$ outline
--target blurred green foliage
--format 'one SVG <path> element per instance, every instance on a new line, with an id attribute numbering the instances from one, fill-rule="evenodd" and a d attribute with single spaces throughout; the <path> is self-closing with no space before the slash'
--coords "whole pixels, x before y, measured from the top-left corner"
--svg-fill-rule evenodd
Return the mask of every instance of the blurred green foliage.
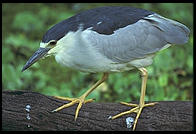
<path id="1" fill-rule="evenodd" d="M 2 81 L 4 90 L 30 90 L 42 93 L 46 95 L 53 95 L 75 97 L 81 95 L 100 78 L 102 74 L 93 74 L 83 73 L 63 67 L 56 63 L 54 57 L 47 58 L 36 63 L 28 70 L 22 73 L 21 70 L 23 66 L 32 54 L 39 48 L 39 44 L 45 32 L 53 25 L 81 11 L 96 7 L 112 5 L 119 6 L 130 6 L 147 9 L 158 13 L 163 16 L 176 20 L 183 23 L 191 29 L 190 41 L 185 45 L 171 47 L 158 53 L 154 59 L 154 63 L 147 68 L 149 72 L 149 77 L 147 85 L 146 101 L 177 100 L 193 100 L 193 43 L 193 4 L 179 3 L 156 3 L 151 4 L 143 3 L 121 3 L 90 3 L 45 4 L 40 3 L 38 4 L 8 4 L 4 3 L 2 6 L 2 44 Z M 131 101 L 135 100 L 139 101 L 141 80 L 138 70 L 133 70 L 128 72 L 110 74 L 109 79 L 89 95 L 88 98 L 94 98 L 99 102 L 108 102 Z"/>

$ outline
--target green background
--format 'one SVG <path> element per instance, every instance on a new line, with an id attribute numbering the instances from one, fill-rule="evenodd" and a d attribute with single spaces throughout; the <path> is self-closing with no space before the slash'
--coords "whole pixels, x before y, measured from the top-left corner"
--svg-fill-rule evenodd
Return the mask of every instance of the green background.
<path id="1" fill-rule="evenodd" d="M 181 3 L 156 3 L 151 4 L 143 3 L 106 3 L 89 3 L 45 4 L 41 3 L 37 4 L 16 4 L 18 3 L 9 4 L 3 3 L 2 6 L 2 75 L 3 90 L 29 90 L 52 96 L 54 95 L 63 96 L 76 97 L 81 95 L 100 78 L 102 74 L 92 74 L 84 73 L 63 67 L 56 63 L 54 56 L 49 57 L 36 63 L 30 68 L 22 73 L 21 71 L 22 67 L 34 52 L 39 48 L 39 44 L 43 36 L 48 29 L 55 24 L 63 20 L 76 14 L 81 11 L 96 7 L 112 5 L 119 6 L 131 6 L 145 9 L 153 11 L 165 17 L 179 21 L 189 27 L 191 31 L 189 42 L 185 45 L 175 45 L 167 49 L 160 52 L 155 56 L 153 64 L 147 68 L 149 75 L 147 84 L 146 101 L 181 100 L 193 100 L 193 4 Z M 133 70 L 127 72 L 110 74 L 109 79 L 89 95 L 88 98 L 95 98 L 97 102 L 139 101 L 141 82 L 141 78 L 138 70 Z"/>

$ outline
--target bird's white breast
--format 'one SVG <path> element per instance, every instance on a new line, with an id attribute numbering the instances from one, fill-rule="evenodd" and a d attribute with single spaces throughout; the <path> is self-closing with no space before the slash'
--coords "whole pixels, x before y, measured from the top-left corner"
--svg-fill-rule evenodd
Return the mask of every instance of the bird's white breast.
<path id="1" fill-rule="evenodd" d="M 86 72 L 120 72 L 130 70 L 134 68 L 136 66 L 143 65 L 144 59 L 140 59 L 121 64 L 117 63 L 116 63 L 100 53 L 99 52 L 96 47 L 91 44 L 92 43 L 88 41 L 88 37 L 91 31 L 91 30 L 88 29 L 83 31 L 79 30 L 75 32 L 70 32 L 64 37 L 58 41 L 58 46 L 59 51 L 58 52 L 55 56 L 56 61 L 60 64 L 64 66 L 66 66 L 70 68 Z M 145 61 L 147 65 L 151 64 L 152 62 L 152 55 L 151 57 L 147 57 Z"/>
<path id="2" fill-rule="evenodd" d="M 74 69 L 87 72 L 107 72 L 111 69 L 110 64 L 111 66 L 112 61 L 101 55 L 96 49 L 97 48 L 93 48 L 86 39 L 85 34 L 89 34 L 83 31 L 79 30 L 75 32 L 69 32 L 65 37 L 60 40 L 59 41 L 61 48 L 60 50 L 55 56 L 56 61 L 62 65 Z"/>

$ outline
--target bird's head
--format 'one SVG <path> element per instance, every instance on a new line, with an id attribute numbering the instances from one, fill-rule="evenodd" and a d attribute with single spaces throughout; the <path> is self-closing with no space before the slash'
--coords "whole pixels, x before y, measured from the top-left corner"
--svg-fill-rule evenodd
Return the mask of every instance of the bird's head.
<path id="1" fill-rule="evenodd" d="M 76 19 L 71 17 L 68 19 L 64 20 L 53 26 L 45 33 L 40 44 L 40 48 L 33 54 L 24 66 L 22 70 L 23 71 L 27 69 L 37 61 L 41 58 L 52 55 L 55 55 L 70 47 L 74 42 L 75 38 L 80 38 L 77 36 L 81 34 L 77 34 L 81 32 L 83 28 L 83 24 L 79 24 L 79 25 L 74 23 L 73 19 Z"/>
<path id="2" fill-rule="evenodd" d="M 40 44 L 40 48 L 31 56 L 24 66 L 22 70 L 23 71 L 27 69 L 37 61 L 40 59 L 54 54 L 57 53 L 58 49 L 57 49 L 58 47 L 57 46 L 58 44 L 56 40 L 52 40 L 46 43 L 41 42 Z"/>

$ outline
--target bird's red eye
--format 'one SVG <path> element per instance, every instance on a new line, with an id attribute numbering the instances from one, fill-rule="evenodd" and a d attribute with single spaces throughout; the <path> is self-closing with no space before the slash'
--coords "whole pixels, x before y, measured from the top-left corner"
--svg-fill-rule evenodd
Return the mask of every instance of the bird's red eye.
<path id="1" fill-rule="evenodd" d="M 53 41 L 48 44 L 52 46 L 56 45 L 57 42 L 55 41 Z"/>

